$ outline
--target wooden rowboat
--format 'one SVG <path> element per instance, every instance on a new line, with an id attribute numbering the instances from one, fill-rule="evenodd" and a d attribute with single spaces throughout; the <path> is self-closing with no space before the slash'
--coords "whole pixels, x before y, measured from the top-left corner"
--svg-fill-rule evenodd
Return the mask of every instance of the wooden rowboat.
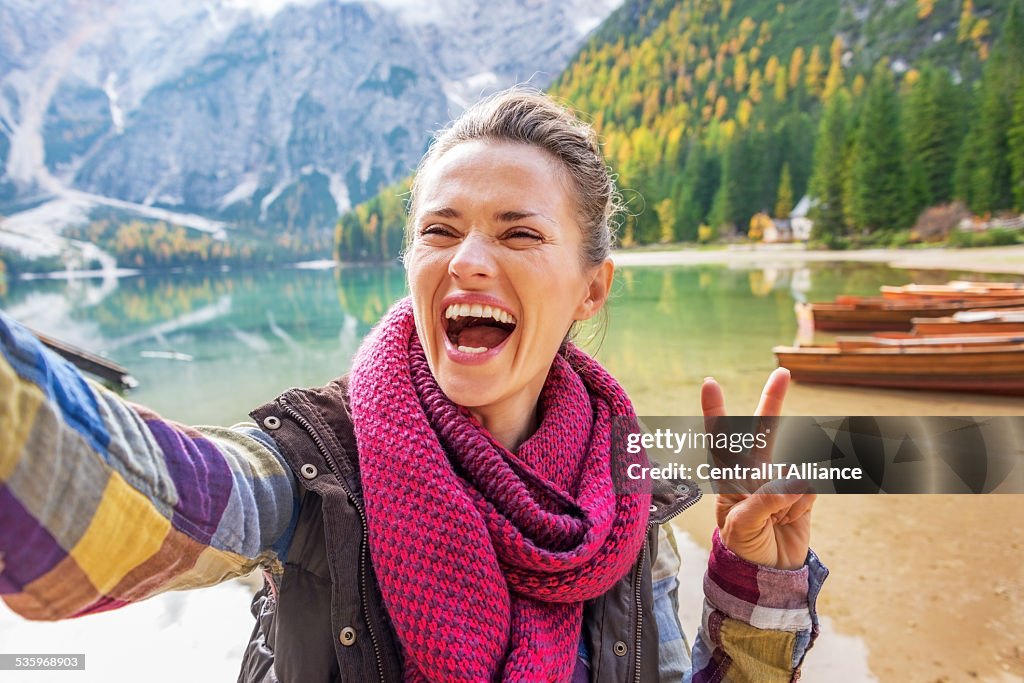
<path id="1" fill-rule="evenodd" d="M 950 287 L 984 287 L 990 289 L 1019 289 L 1024 290 L 1024 283 L 1020 282 L 988 282 L 978 281 L 956 280 L 951 280 L 946 285 Z"/>
<path id="2" fill-rule="evenodd" d="M 913 327 L 913 318 L 950 316 L 957 312 L 969 310 L 1024 307 L 1024 298 L 1018 297 L 996 301 L 971 299 L 925 300 L 888 300 L 878 297 L 853 297 L 847 296 L 837 298 L 838 302 L 810 303 L 815 329 L 836 331 L 863 330 L 881 330 L 908 331 Z"/>
<path id="3" fill-rule="evenodd" d="M 944 285 L 929 285 L 911 284 L 900 286 L 882 286 L 880 290 L 883 297 L 891 299 L 916 298 L 942 299 L 947 298 L 981 298 L 998 299 L 1010 297 L 1018 297 L 1024 294 L 1024 287 L 1019 283 L 991 283 L 964 281 L 952 281 Z"/>
<path id="4" fill-rule="evenodd" d="M 1020 344 L 1024 343 L 1024 333 L 982 334 L 958 334 L 931 336 L 926 336 L 909 333 L 890 332 L 869 336 L 847 337 L 837 337 L 835 346 L 843 351 L 870 348 L 897 348 L 902 349 L 924 347 L 959 347 L 983 345 Z"/>
<path id="5" fill-rule="evenodd" d="M 914 334 L 932 336 L 936 335 L 985 334 L 1007 334 L 1024 332 L 1024 309 L 1011 308 L 1004 310 L 975 310 L 958 312 L 951 316 L 935 318 L 916 318 L 912 320 Z"/>
<path id="6" fill-rule="evenodd" d="M 844 350 L 837 347 L 796 347 L 778 346 L 773 349 L 779 365 L 789 369 L 794 380 L 803 382 L 910 389 L 975 392 L 1007 395 L 1024 396 L 1024 343 L 994 344 L 868 348 Z"/>

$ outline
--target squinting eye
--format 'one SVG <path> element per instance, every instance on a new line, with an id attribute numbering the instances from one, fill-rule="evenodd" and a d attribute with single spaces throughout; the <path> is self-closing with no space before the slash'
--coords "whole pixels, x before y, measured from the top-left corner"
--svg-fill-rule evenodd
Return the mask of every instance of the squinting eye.
<path id="1" fill-rule="evenodd" d="M 455 235 L 452 229 L 440 224 L 432 224 L 421 229 L 420 234 L 422 236 L 432 235 L 446 237 L 454 237 Z"/>
<path id="2" fill-rule="evenodd" d="M 535 232 L 521 229 L 514 229 L 503 235 L 507 239 L 521 239 L 542 240 L 541 236 Z"/>

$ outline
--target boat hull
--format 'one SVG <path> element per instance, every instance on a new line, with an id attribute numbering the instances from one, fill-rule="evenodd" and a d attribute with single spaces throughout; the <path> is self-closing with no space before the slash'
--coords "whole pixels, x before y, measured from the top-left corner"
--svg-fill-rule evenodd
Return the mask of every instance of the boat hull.
<path id="1" fill-rule="evenodd" d="M 969 322 L 958 321 L 952 318 L 917 318 L 912 320 L 913 326 L 913 333 L 917 335 L 949 335 L 972 334 L 1003 334 L 1024 333 L 1024 321 L 1014 321 L 992 320 Z"/>
<path id="2" fill-rule="evenodd" d="M 950 316 L 957 312 L 968 310 L 1019 307 L 1024 304 L 1024 300 L 1017 298 L 998 302 L 984 301 L 965 301 L 937 303 L 901 302 L 884 303 L 877 300 L 865 300 L 861 303 L 810 303 L 815 329 L 826 331 L 867 331 L 871 330 L 888 331 L 908 331 L 912 329 L 914 318 Z"/>
<path id="3" fill-rule="evenodd" d="M 842 351 L 835 347 L 777 347 L 774 351 L 780 366 L 788 368 L 794 380 L 800 382 L 944 391 L 962 391 L 1003 395 L 1024 396 L 1024 343 L 977 348 L 938 347 L 934 348 L 871 348 Z"/>

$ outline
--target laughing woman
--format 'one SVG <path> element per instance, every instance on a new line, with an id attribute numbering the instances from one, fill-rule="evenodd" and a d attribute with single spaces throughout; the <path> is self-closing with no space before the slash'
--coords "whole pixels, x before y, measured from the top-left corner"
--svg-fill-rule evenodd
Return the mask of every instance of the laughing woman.
<path id="1" fill-rule="evenodd" d="M 12 609 L 29 619 L 61 619 L 120 607 L 164 591 L 207 586 L 262 568 L 266 579 L 252 606 L 257 621 L 243 660 L 239 681 L 759 681 L 791 681 L 818 631 L 814 600 L 827 572 L 808 548 L 813 495 L 719 495 L 701 626 L 691 654 L 679 625 L 676 598 L 678 557 L 661 526 L 700 497 L 693 482 L 660 481 L 650 494 L 616 495 L 612 480 L 636 458 L 611 447 L 611 420 L 634 412 L 626 392 L 596 361 L 568 341 L 576 324 L 597 314 L 607 300 L 614 269 L 609 254 L 616 193 L 592 130 L 542 94 L 515 88 L 478 103 L 438 136 L 419 167 L 413 187 L 405 258 L 410 296 L 394 306 L 362 344 L 349 374 L 319 388 L 289 391 L 250 413 L 256 422 L 227 428 L 185 427 L 115 397 L 45 350 L 19 325 L 0 316 L 0 594 Z M 758 414 L 777 414 L 789 380 L 781 369 L 769 377 Z M 724 414 L 721 389 L 709 379 L 700 396 L 705 415 Z"/>

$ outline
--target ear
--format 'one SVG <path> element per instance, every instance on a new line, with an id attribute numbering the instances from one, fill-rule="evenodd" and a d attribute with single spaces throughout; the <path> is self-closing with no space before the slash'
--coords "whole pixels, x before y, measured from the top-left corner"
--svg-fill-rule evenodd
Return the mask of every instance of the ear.
<path id="1" fill-rule="evenodd" d="M 574 316 L 574 320 L 586 320 L 595 315 L 604 305 L 609 295 L 614 275 L 614 264 L 610 256 L 597 266 L 590 269 L 588 276 L 589 280 L 585 299 L 579 305 Z"/>

